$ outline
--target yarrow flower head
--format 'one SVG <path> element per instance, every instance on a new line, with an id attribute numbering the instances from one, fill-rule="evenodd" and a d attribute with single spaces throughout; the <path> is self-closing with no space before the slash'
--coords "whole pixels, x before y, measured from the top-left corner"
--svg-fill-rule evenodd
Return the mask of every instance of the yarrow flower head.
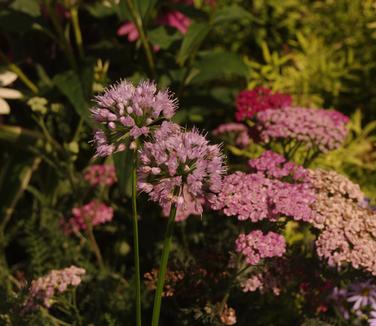
<path id="1" fill-rule="evenodd" d="M 84 178 L 90 185 L 94 187 L 99 185 L 103 185 L 110 186 L 114 184 L 117 181 L 115 169 L 114 165 L 106 164 L 100 165 L 102 164 L 95 164 L 97 165 L 92 165 L 87 168 L 84 173 Z"/>
<path id="2" fill-rule="evenodd" d="M 113 208 L 108 206 L 100 201 L 94 200 L 83 206 L 73 208 L 72 213 L 72 218 L 71 216 L 67 222 L 63 221 L 61 222 L 63 230 L 67 235 L 75 231 L 86 230 L 89 224 L 92 226 L 94 226 L 106 223 L 112 220 L 113 216 Z"/>
<path id="3" fill-rule="evenodd" d="M 345 177 L 340 175 L 333 171 L 318 170 L 310 170 L 310 179 L 316 193 L 316 200 L 312 206 L 313 212 L 311 222 L 315 227 L 322 230 L 316 242 L 316 249 L 319 256 L 328 260 L 330 266 L 339 266 L 350 264 L 356 269 L 363 268 L 376 276 L 376 241 L 374 240 L 376 236 L 376 214 L 371 210 L 363 206 L 364 195 L 360 190 L 359 186 L 353 183 Z"/>
<path id="4" fill-rule="evenodd" d="M 178 218 L 183 219 L 189 214 L 194 212 L 195 215 L 201 215 L 203 210 L 203 202 L 206 196 L 211 193 L 216 193 L 220 191 L 222 183 L 222 176 L 225 171 L 222 154 L 218 145 L 210 145 L 204 136 L 195 130 L 189 131 L 182 130 L 178 125 L 166 121 L 162 123 L 161 128 L 154 133 L 154 141 L 146 142 L 140 152 L 140 166 L 138 170 L 138 189 L 147 193 L 152 201 L 158 202 L 164 208 L 168 207 L 172 204 L 177 204 L 177 214 Z M 178 195 L 174 194 L 177 189 L 182 189 Z"/>
<path id="5" fill-rule="evenodd" d="M 294 107 L 285 107 L 277 110 L 270 109 L 257 113 L 256 118 L 256 129 L 262 142 L 268 143 L 274 140 L 293 140 L 304 143 L 309 147 L 317 148 L 320 152 L 326 152 L 338 148 L 343 142 L 347 134 L 346 124 L 349 118 L 336 111 L 332 111 L 323 109 L 318 109 Z"/>
<path id="6" fill-rule="evenodd" d="M 23 311 L 25 313 L 36 309 L 40 305 L 49 308 L 53 302 L 53 298 L 56 294 L 65 292 L 69 287 L 77 287 L 81 283 L 82 279 L 86 272 L 85 269 L 74 266 L 69 267 L 61 270 L 54 270 L 50 271 L 47 275 L 32 281 L 29 292 L 29 296 L 24 304 Z"/>
<path id="7" fill-rule="evenodd" d="M 273 232 L 269 232 L 266 234 L 259 230 L 255 230 L 246 235 L 245 233 L 240 234 L 236 241 L 236 251 L 243 254 L 246 258 L 247 263 L 251 265 L 255 265 L 259 263 L 261 259 L 266 258 L 277 257 L 281 257 L 285 253 L 286 249 L 286 244 L 283 236 L 279 234 Z"/>
<path id="8" fill-rule="evenodd" d="M 292 100 L 290 96 L 285 94 L 278 93 L 274 93 L 269 89 L 261 87 L 257 87 L 251 90 L 245 90 L 240 92 L 236 100 L 236 104 L 237 108 L 236 117 L 237 121 L 241 121 L 248 118 L 252 118 L 256 113 L 270 109 L 279 109 L 291 105 Z"/>
<path id="9" fill-rule="evenodd" d="M 135 87 L 131 82 L 124 80 L 109 87 L 103 94 L 96 97 L 96 106 L 90 110 L 95 121 L 101 126 L 95 133 L 94 138 L 94 142 L 96 146 L 96 156 L 108 156 L 115 152 L 122 151 L 126 149 L 125 143 L 130 143 L 141 136 L 149 134 L 151 129 L 162 120 L 172 118 L 175 112 L 177 102 L 168 91 L 159 91 L 153 82 L 147 81 L 142 82 Z"/>
<path id="10" fill-rule="evenodd" d="M 234 138 L 234 142 L 237 146 L 242 147 L 246 147 L 250 142 L 250 138 L 248 133 L 248 129 L 244 124 L 238 123 L 227 123 L 219 125 L 216 129 L 213 130 L 213 135 L 218 136 L 229 136 L 233 138 Z"/>

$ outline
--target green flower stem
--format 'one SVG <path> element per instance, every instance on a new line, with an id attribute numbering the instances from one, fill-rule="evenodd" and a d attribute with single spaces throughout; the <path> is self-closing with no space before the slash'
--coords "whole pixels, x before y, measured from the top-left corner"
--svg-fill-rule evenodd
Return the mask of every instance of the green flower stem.
<path id="1" fill-rule="evenodd" d="M 102 272 L 104 269 L 104 265 L 103 260 L 99 247 L 97 243 L 93 232 L 93 228 L 91 222 L 88 220 L 86 220 L 87 228 L 87 235 L 90 241 L 91 246 L 94 253 L 97 259 L 98 264 Z"/>
<path id="2" fill-rule="evenodd" d="M 8 59 L 4 53 L 0 50 L 0 58 L 8 65 L 9 69 L 15 73 L 18 77 L 32 92 L 36 94 L 39 91 L 38 88 L 25 74 L 16 64 L 12 63 L 10 63 Z"/>
<path id="3" fill-rule="evenodd" d="M 79 54 L 81 59 L 83 59 L 85 55 L 84 53 L 83 44 L 82 35 L 79 22 L 78 9 L 77 7 L 73 7 L 70 11 L 72 19 L 73 28 L 76 42 Z"/>
<path id="4" fill-rule="evenodd" d="M 155 69 L 155 64 L 153 54 L 151 47 L 144 30 L 142 19 L 135 5 L 133 0 L 126 0 L 127 5 L 129 9 L 133 21 L 136 26 L 138 32 L 140 36 L 141 42 L 143 46 L 149 67 L 152 79 L 153 77 L 154 79 L 156 74 Z"/>
<path id="5" fill-rule="evenodd" d="M 137 154 L 135 151 L 132 167 L 132 211 L 133 231 L 134 253 L 135 276 L 136 288 L 136 325 L 141 326 L 141 290 L 140 267 L 139 249 L 138 226 L 137 201 Z"/>
<path id="6" fill-rule="evenodd" d="M 158 326 L 159 322 L 160 313 L 161 307 L 162 294 L 164 286 L 166 272 L 167 270 L 168 259 L 171 246 L 173 231 L 175 221 L 176 213 L 176 209 L 177 211 L 176 205 L 171 205 L 171 209 L 168 221 L 164 240 L 164 244 L 161 258 L 160 263 L 160 268 L 155 296 L 154 301 L 152 321 L 152 326 Z M 180 188 L 176 188 L 174 192 L 174 197 L 180 194 Z"/>

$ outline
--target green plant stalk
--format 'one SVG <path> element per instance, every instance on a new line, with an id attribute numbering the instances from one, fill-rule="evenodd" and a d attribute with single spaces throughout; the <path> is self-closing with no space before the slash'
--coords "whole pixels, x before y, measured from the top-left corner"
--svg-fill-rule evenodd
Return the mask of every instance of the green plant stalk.
<path id="1" fill-rule="evenodd" d="M 140 36 L 141 42 L 143 46 L 149 67 L 152 79 L 153 78 L 155 78 L 156 73 L 155 68 L 155 64 L 152 50 L 149 42 L 146 36 L 146 34 L 144 30 L 142 19 L 139 13 L 134 4 L 133 0 L 126 0 L 127 5 L 129 9 L 132 19 L 136 26 L 138 32 Z"/>
<path id="2" fill-rule="evenodd" d="M 16 64 L 12 63 L 10 63 L 8 59 L 4 53 L 0 50 L 0 57 L 8 66 L 10 70 L 14 72 L 23 83 L 34 93 L 38 93 L 38 88 L 25 74 Z"/>
<path id="3" fill-rule="evenodd" d="M 82 35 L 79 22 L 78 9 L 77 7 L 72 7 L 70 11 L 72 19 L 72 23 L 75 36 L 75 38 L 79 54 L 81 59 L 83 59 L 85 55 L 84 52 L 83 46 L 83 42 Z"/>
<path id="4" fill-rule="evenodd" d="M 97 243 L 93 232 L 93 228 L 91 222 L 92 221 L 86 220 L 87 228 L 87 233 L 86 231 L 88 238 L 89 238 L 92 249 L 97 259 L 98 264 L 102 272 L 104 269 L 104 265 L 103 260 L 99 247 Z"/>
<path id="5" fill-rule="evenodd" d="M 164 286 L 169 254 L 171 246 L 173 231 L 175 221 L 176 213 L 176 209 L 177 211 L 176 205 L 171 205 L 171 209 L 166 229 L 162 254 L 160 262 L 160 268 L 154 302 L 152 320 L 152 326 L 158 326 L 159 322 L 160 312 L 161 308 L 162 294 Z M 180 188 L 176 188 L 174 192 L 174 197 L 180 193 Z"/>
<path id="6" fill-rule="evenodd" d="M 132 167 L 132 212 L 133 232 L 134 254 L 135 279 L 136 291 L 136 325 L 141 326 L 141 290 L 140 267 L 139 248 L 138 225 L 137 202 L 137 158 L 137 154 L 135 151 Z"/>
<path id="7" fill-rule="evenodd" d="M 56 12 L 52 6 L 50 1 L 48 0 L 45 1 L 48 13 L 51 19 L 53 25 L 58 35 L 59 40 L 59 44 L 61 48 L 65 54 L 68 60 L 71 67 L 75 70 L 76 70 L 77 66 L 75 58 L 71 47 L 70 44 L 66 38 L 58 17 L 56 14 Z"/>

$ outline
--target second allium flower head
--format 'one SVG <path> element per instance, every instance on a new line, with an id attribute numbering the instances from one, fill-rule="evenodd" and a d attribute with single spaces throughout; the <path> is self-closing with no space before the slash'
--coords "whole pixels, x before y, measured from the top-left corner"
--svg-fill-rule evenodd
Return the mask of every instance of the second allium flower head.
<path id="1" fill-rule="evenodd" d="M 94 120 L 100 124 L 100 128 L 95 132 L 94 141 L 96 145 L 96 156 L 108 156 L 115 152 L 121 151 L 125 150 L 130 143 L 142 135 L 148 135 L 151 128 L 163 119 L 170 119 L 175 113 L 177 102 L 168 91 L 159 91 L 153 82 L 145 81 L 136 86 L 125 80 L 111 86 L 102 94 L 96 97 L 96 106 L 91 110 Z"/>

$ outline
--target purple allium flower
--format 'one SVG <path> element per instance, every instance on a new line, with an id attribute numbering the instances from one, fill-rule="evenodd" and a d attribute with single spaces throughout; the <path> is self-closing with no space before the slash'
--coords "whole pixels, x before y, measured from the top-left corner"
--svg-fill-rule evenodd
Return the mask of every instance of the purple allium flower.
<path id="1" fill-rule="evenodd" d="M 292 184 L 278 180 L 267 179 L 262 173 L 247 174 L 242 172 L 237 172 L 227 176 L 223 179 L 223 185 L 221 191 L 210 199 L 211 207 L 216 210 L 222 210 L 226 216 L 237 216 L 239 220 L 245 220 L 249 219 L 254 222 L 266 219 L 274 221 L 281 215 L 289 216 L 296 220 L 310 221 L 311 215 L 311 206 L 315 199 L 314 194 L 309 185 L 305 183 L 297 184 Z"/>
<path id="2" fill-rule="evenodd" d="M 370 317 L 372 317 L 368 319 L 369 326 L 376 326 L 376 310 L 374 310 L 370 312 Z M 373 307 L 373 309 L 376 309 L 376 307 Z"/>
<path id="3" fill-rule="evenodd" d="M 72 215 L 67 222 L 63 221 L 61 223 L 65 234 L 69 234 L 72 232 L 82 230 L 86 230 L 89 222 L 93 226 L 94 226 L 108 222 L 112 220 L 113 216 L 113 208 L 108 206 L 105 204 L 96 200 L 94 200 L 81 207 L 76 207 L 72 209 Z"/>
<path id="4" fill-rule="evenodd" d="M 101 165 L 101 164 L 90 165 L 85 171 L 84 174 L 84 178 L 90 185 L 94 187 L 100 185 L 105 185 L 110 186 L 115 183 L 117 179 L 116 176 L 115 169 L 114 165 L 106 164 Z"/>
<path id="5" fill-rule="evenodd" d="M 187 210 L 186 205 L 194 206 L 195 214 L 202 214 L 202 201 L 209 193 L 216 193 L 220 191 L 222 183 L 222 176 L 225 171 L 222 154 L 218 145 L 210 145 L 203 135 L 194 130 L 190 131 L 184 131 L 177 125 L 166 121 L 162 123 L 161 128 L 155 132 L 153 141 L 149 142 L 145 142 L 143 147 L 140 151 L 140 166 L 138 170 L 138 189 L 147 193 L 152 201 L 158 202 L 164 209 L 172 203 L 177 203 L 178 215 Z M 173 197 L 174 190 L 181 188 L 179 196 Z M 179 217 L 183 220 L 183 215 Z"/>
<path id="6" fill-rule="evenodd" d="M 38 305 L 42 305 L 48 308 L 52 305 L 53 301 L 52 299 L 55 294 L 65 292 L 70 286 L 77 287 L 81 283 L 82 279 L 86 272 L 85 269 L 74 266 L 69 266 L 71 267 L 60 270 L 54 270 L 50 271 L 47 275 L 32 281 L 29 292 L 29 296 L 24 304 L 23 313 L 27 313 L 28 312 L 36 309 Z"/>
<path id="7" fill-rule="evenodd" d="M 286 107 L 278 110 L 270 109 L 257 113 L 256 118 L 257 119 L 256 128 L 263 143 L 267 143 L 273 140 L 294 140 L 304 143 L 310 147 L 316 146 L 322 152 L 326 152 L 338 148 L 343 142 L 347 134 L 346 122 L 347 118 L 338 112 L 322 109 L 312 109 L 296 107 Z"/>
<path id="8" fill-rule="evenodd" d="M 283 156 L 272 151 L 265 151 L 262 155 L 255 159 L 252 159 L 248 161 L 249 166 L 256 172 L 260 172 L 264 173 L 267 177 L 280 179 L 284 177 L 291 176 L 294 181 L 308 182 L 308 171 L 302 167 L 292 162 L 287 162 Z"/>
<path id="9" fill-rule="evenodd" d="M 274 93 L 269 89 L 261 87 L 257 87 L 251 90 L 245 90 L 240 92 L 236 100 L 237 111 L 236 114 L 236 120 L 241 121 L 248 118 L 252 118 L 256 113 L 269 109 L 279 109 L 291 105 L 291 96 L 279 93 Z"/>
<path id="10" fill-rule="evenodd" d="M 286 249 L 286 244 L 283 236 L 279 234 L 273 232 L 269 232 L 266 234 L 259 230 L 255 230 L 246 235 L 245 233 L 240 234 L 236 241 L 236 251 L 243 254 L 246 258 L 247 263 L 254 265 L 258 264 L 261 259 L 266 258 L 277 257 L 275 256 L 281 257 L 285 253 Z"/>
<path id="11" fill-rule="evenodd" d="M 250 139 L 247 126 L 244 125 L 240 123 L 226 123 L 220 125 L 215 129 L 214 129 L 212 133 L 216 136 L 227 135 L 234 136 L 234 140 L 236 145 L 240 147 L 245 147 L 249 144 L 250 140 Z"/>
<path id="12" fill-rule="evenodd" d="M 103 94 L 96 96 L 96 106 L 90 110 L 95 121 L 100 124 L 100 128 L 95 132 L 94 139 L 97 149 L 96 156 L 107 156 L 115 152 L 125 150 L 127 141 L 131 142 L 141 136 L 149 134 L 151 128 L 164 119 L 169 119 L 174 115 L 177 104 L 177 102 L 168 91 L 159 91 L 153 82 L 147 81 L 142 82 L 135 87 L 129 82 L 124 80 L 107 88 Z"/>

